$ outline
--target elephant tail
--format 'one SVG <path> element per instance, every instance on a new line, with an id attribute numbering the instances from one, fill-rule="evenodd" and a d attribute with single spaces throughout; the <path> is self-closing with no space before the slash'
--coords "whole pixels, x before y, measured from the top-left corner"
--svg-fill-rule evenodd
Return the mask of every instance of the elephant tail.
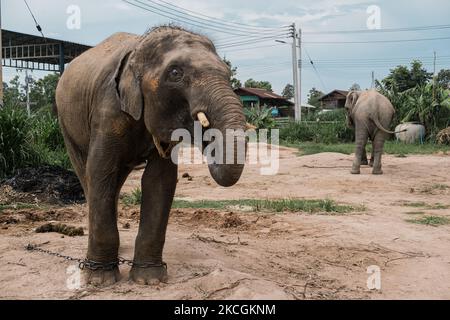
<path id="1" fill-rule="evenodd" d="M 409 130 L 405 129 L 401 131 L 396 132 L 392 131 L 390 131 L 384 128 L 380 122 L 378 118 L 379 117 L 374 117 L 376 118 L 372 119 L 378 129 L 388 134 L 395 134 L 402 133 L 407 131 Z"/>

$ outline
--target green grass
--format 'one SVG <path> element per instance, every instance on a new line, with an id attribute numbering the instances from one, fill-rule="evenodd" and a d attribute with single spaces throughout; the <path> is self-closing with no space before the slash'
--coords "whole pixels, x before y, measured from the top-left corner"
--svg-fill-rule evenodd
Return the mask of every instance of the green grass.
<path id="1" fill-rule="evenodd" d="M 424 187 L 424 188 L 420 190 L 420 193 L 428 194 L 432 194 L 435 191 L 444 191 L 450 189 L 450 188 L 448 185 L 440 184 L 435 184 L 433 185 Z"/>
<path id="2" fill-rule="evenodd" d="M 139 188 L 137 188 L 133 190 L 131 194 L 126 194 L 122 196 L 121 200 L 124 205 L 129 206 L 138 205 L 141 203 L 142 195 L 142 190 Z"/>
<path id="3" fill-rule="evenodd" d="M 0 204 L 0 213 L 5 210 L 14 210 L 31 209 L 35 209 L 39 208 L 39 206 L 34 204 L 20 203 L 16 203 L 14 204 Z"/>
<path id="4" fill-rule="evenodd" d="M 357 211 L 363 211 L 366 209 L 362 207 L 355 208 L 351 206 L 338 204 L 332 200 L 314 200 L 292 199 L 270 200 L 247 199 L 239 200 L 224 200 L 214 201 L 208 200 L 190 201 L 178 199 L 175 199 L 171 208 L 180 209 L 186 208 L 195 209 L 211 209 L 224 210 L 234 208 L 250 209 L 256 212 L 262 211 L 277 212 L 297 212 L 320 213 L 329 213 L 342 214 Z M 139 205 L 141 203 L 142 193 L 141 188 L 137 188 L 130 194 L 123 195 L 121 198 L 122 203 L 127 206 Z"/>
<path id="5" fill-rule="evenodd" d="M 311 200 L 293 199 L 271 200 L 245 199 L 243 200 L 234 200 L 212 201 L 205 200 L 197 201 L 175 200 L 173 204 L 173 208 L 192 208 L 199 209 L 203 208 L 214 209 L 227 209 L 234 207 L 251 208 L 251 210 L 257 212 L 261 211 L 278 212 L 297 212 L 320 213 L 328 213 L 343 214 L 358 210 L 362 211 L 364 208 L 356 208 L 346 205 L 340 205 L 331 200 Z"/>
<path id="6" fill-rule="evenodd" d="M 450 205 L 446 205 L 438 203 L 434 204 L 428 204 L 424 202 L 407 202 L 403 203 L 403 206 L 409 207 L 420 208 L 425 208 L 431 210 L 442 210 L 449 209 L 450 207 Z"/>
<path id="7" fill-rule="evenodd" d="M 450 223 L 450 219 L 445 217 L 432 216 L 428 216 L 426 217 L 422 217 L 422 218 L 406 220 L 406 221 L 411 223 L 424 225 L 436 227 L 444 225 L 449 225 Z"/>
<path id="8" fill-rule="evenodd" d="M 223 200 L 215 201 L 207 200 L 191 201 L 175 199 L 171 208 L 180 209 L 186 208 L 195 209 L 211 209 L 224 210 L 234 208 L 250 209 L 256 212 L 262 211 L 277 212 L 297 212 L 320 213 L 329 213 L 342 214 L 357 211 L 365 211 L 364 207 L 355 208 L 351 206 L 338 204 L 334 201 L 329 199 L 321 200 L 288 199 L 272 200 L 247 199 L 239 200 Z M 124 205 L 129 206 L 140 205 L 142 197 L 142 192 L 140 188 L 136 188 L 131 194 L 122 195 L 121 200 Z"/>
<path id="9" fill-rule="evenodd" d="M 406 157 L 409 155 L 417 154 L 422 155 L 433 154 L 441 152 L 446 154 L 450 152 L 450 146 L 431 144 L 430 143 L 421 145 L 419 144 L 412 144 L 410 145 L 393 141 L 386 141 L 384 150 L 386 154 L 390 154 L 399 157 Z M 355 152 L 355 143 L 348 143 L 330 144 L 307 142 L 296 142 L 298 143 L 281 142 L 285 146 L 299 149 L 299 155 L 307 155 L 323 153 L 327 152 L 340 153 L 349 155 Z M 370 143 L 368 143 L 367 148 L 368 153 L 370 153 L 372 147 Z"/>

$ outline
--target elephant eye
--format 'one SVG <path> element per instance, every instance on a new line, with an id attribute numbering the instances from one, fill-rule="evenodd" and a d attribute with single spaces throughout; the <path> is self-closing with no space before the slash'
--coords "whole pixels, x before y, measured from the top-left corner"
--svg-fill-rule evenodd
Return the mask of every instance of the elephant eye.
<path id="1" fill-rule="evenodd" d="M 183 75 L 183 73 L 181 69 L 174 67 L 176 68 L 171 68 L 169 74 L 169 79 L 172 81 L 180 81 L 182 79 Z"/>

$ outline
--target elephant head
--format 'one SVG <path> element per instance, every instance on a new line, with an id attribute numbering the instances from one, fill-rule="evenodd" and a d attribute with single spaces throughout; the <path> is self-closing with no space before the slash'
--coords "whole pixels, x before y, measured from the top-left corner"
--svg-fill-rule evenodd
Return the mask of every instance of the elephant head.
<path id="1" fill-rule="evenodd" d="M 345 107 L 347 123 L 348 126 L 352 128 L 354 127 L 354 121 L 353 119 L 354 109 L 359 98 L 360 92 L 356 91 L 351 91 L 347 96 Z"/>
<path id="2" fill-rule="evenodd" d="M 241 102 L 232 89 L 230 83 L 230 69 L 217 54 L 213 43 L 207 38 L 176 27 L 164 26 L 155 29 L 142 36 L 137 45 L 131 46 L 124 55 L 118 69 L 116 78 L 117 88 L 122 110 L 127 113 L 136 120 L 143 118 L 146 127 L 154 139 L 155 143 L 167 147 L 171 142 L 171 136 L 174 130 L 183 128 L 194 133 L 194 121 L 200 120 L 204 128 L 216 129 L 222 133 L 224 146 L 231 138 L 226 136 L 227 129 L 246 131 L 246 123 Z M 226 148 L 223 149 L 223 165 L 221 161 L 209 165 L 210 172 L 215 181 L 222 186 L 232 186 L 238 181 L 245 165 L 237 162 L 237 144 L 233 136 L 235 161 L 224 163 L 227 158 Z"/>

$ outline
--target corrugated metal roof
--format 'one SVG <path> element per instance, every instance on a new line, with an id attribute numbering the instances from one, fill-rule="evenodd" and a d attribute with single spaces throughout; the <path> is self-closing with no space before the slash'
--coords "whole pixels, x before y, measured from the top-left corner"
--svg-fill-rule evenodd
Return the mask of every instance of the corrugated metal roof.
<path id="1" fill-rule="evenodd" d="M 263 89 L 255 88 L 240 88 L 236 90 L 236 91 L 240 90 L 248 93 L 252 95 L 258 96 L 259 98 L 266 99 L 275 99 L 288 100 L 283 97 L 279 95 L 269 91 Z"/>

